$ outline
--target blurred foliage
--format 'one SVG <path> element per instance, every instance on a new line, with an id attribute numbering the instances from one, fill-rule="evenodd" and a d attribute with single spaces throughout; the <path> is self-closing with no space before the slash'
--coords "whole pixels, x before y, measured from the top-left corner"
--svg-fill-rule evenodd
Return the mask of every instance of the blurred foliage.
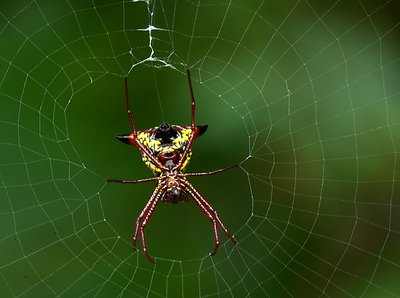
<path id="1" fill-rule="evenodd" d="M 400 295 L 400 289 L 396 277 L 400 275 L 399 242 L 399 183 L 400 113 L 399 4 L 395 1 L 225 1 L 37 1 L 0 2 L 0 221 L 1 225 L 0 290 L 2 297 L 153 296 L 322 296 L 354 296 L 387 297 Z M 197 105 L 197 123 L 210 125 L 207 132 L 195 142 L 188 171 L 206 171 L 241 162 L 241 168 L 217 176 L 192 178 L 192 183 L 215 208 L 239 243 L 234 248 L 221 231 L 222 246 L 216 257 L 207 256 L 214 246 L 212 226 L 193 202 L 176 204 L 159 204 L 146 231 L 150 254 L 156 257 L 156 266 L 149 265 L 141 253 L 132 250 L 131 239 L 136 219 L 155 187 L 154 183 L 135 185 L 107 185 L 106 179 L 133 179 L 151 177 L 151 173 L 141 161 L 138 150 L 117 141 L 114 136 L 130 131 L 124 100 L 124 77 L 128 77 L 132 111 L 138 129 L 153 127 L 164 121 L 173 124 L 190 124 L 190 95 L 185 72 L 186 66 L 191 68 Z"/>

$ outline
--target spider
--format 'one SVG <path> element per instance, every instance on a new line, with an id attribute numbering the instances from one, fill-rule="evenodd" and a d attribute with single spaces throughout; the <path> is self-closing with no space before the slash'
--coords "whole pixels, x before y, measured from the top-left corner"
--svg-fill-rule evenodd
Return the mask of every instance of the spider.
<path id="1" fill-rule="evenodd" d="M 229 232 L 220 219 L 217 213 L 213 208 L 193 186 L 186 178 L 189 176 L 208 176 L 223 172 L 239 165 L 235 165 L 208 172 L 186 173 L 184 171 L 190 159 L 192 154 L 191 150 L 194 140 L 205 132 L 208 126 L 197 126 L 195 123 L 195 111 L 196 107 L 190 72 L 187 68 L 187 75 L 191 97 L 191 126 L 171 125 L 164 122 L 157 127 L 151 128 L 145 130 L 137 131 L 133 119 L 129 102 L 127 77 L 125 80 L 125 98 L 126 108 L 132 132 L 128 134 L 117 136 L 117 139 L 127 144 L 136 146 L 141 153 L 143 161 L 155 175 L 155 177 L 133 180 L 107 180 L 107 182 L 130 184 L 135 184 L 153 181 L 157 181 L 156 188 L 145 206 L 136 220 L 136 225 L 133 237 L 133 246 L 136 250 L 137 239 L 139 232 L 141 237 L 143 252 L 151 264 L 155 261 L 149 256 L 145 238 L 144 230 L 150 219 L 159 201 L 164 202 L 176 203 L 180 201 L 188 201 L 191 197 L 201 210 L 208 218 L 212 222 L 215 241 L 215 246 L 213 251 L 210 255 L 217 253 L 220 243 L 217 226 L 219 225 L 230 240 L 235 244 L 237 243 L 235 239 Z"/>

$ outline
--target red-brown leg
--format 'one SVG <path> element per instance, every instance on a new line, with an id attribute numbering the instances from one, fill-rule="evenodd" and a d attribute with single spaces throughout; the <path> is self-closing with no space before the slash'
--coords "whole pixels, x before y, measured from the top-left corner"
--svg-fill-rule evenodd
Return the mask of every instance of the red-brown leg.
<path id="1" fill-rule="evenodd" d="M 191 97 L 191 125 L 192 133 L 185 148 L 184 152 L 183 152 L 179 162 L 178 163 L 174 168 L 174 170 L 180 170 L 180 169 L 185 161 L 188 153 L 191 149 L 193 142 L 195 138 L 195 117 L 196 105 L 195 100 L 192 83 L 191 77 L 189 68 L 188 70 L 187 68 L 187 74 L 189 86 Z"/>
<path id="2" fill-rule="evenodd" d="M 141 152 L 147 156 L 152 162 L 154 164 L 159 168 L 162 169 L 167 170 L 167 168 L 160 163 L 148 150 L 144 145 L 137 141 L 137 134 L 136 127 L 135 127 L 132 115 L 129 101 L 128 90 L 128 86 L 127 77 L 125 77 L 125 98 L 126 108 L 131 127 L 133 136 L 132 142 L 139 148 Z"/>
<path id="3" fill-rule="evenodd" d="M 127 112 L 130 122 L 133 134 L 135 139 L 136 139 L 137 133 L 134 123 L 133 119 L 129 102 L 128 89 L 128 83 L 127 78 L 126 76 L 124 81 L 125 85 L 125 96 L 126 108 Z"/>
<path id="4" fill-rule="evenodd" d="M 109 183 L 113 183 L 130 184 L 137 184 L 154 181 L 160 179 L 160 177 L 150 177 L 152 178 L 148 178 L 133 180 L 120 180 L 108 179 L 107 182 Z"/>
<path id="5" fill-rule="evenodd" d="M 210 254 L 213 255 L 216 253 L 219 246 L 219 239 L 216 226 L 215 223 L 218 223 L 221 227 L 224 232 L 228 237 L 234 244 L 237 244 L 237 242 L 227 229 L 223 224 L 218 215 L 215 211 L 211 206 L 193 186 L 187 181 L 183 179 L 180 179 L 180 182 L 184 185 L 186 189 L 195 201 L 200 207 L 204 213 L 208 216 L 211 216 L 211 219 L 213 223 L 214 230 L 214 234 L 216 241 L 216 246 L 214 252 Z"/>
<path id="6" fill-rule="evenodd" d="M 217 222 L 213 216 L 202 203 L 199 199 L 196 193 L 194 193 L 191 189 L 187 189 L 187 190 L 195 202 L 199 207 L 203 213 L 207 216 L 212 223 L 213 225 L 213 229 L 215 241 L 215 245 L 214 250 L 210 255 L 215 255 L 220 245 L 220 241 L 217 226 Z"/>
<path id="7" fill-rule="evenodd" d="M 197 198 L 206 209 L 215 219 L 222 229 L 227 236 L 232 242 L 232 243 L 237 244 L 237 242 L 234 237 L 233 237 L 225 226 L 220 219 L 217 212 L 213 209 L 213 208 L 203 197 L 188 181 L 184 179 L 180 179 L 181 183 L 185 185 L 186 189 L 190 190 Z"/>
<path id="8" fill-rule="evenodd" d="M 200 201 L 204 204 L 209 211 L 210 213 L 214 215 L 214 217 L 224 232 L 231 241 L 235 244 L 237 244 L 237 243 L 236 239 L 232 236 L 228 230 L 224 225 L 220 219 L 218 215 L 218 214 L 208 202 L 200 195 L 199 197 Z"/>
<path id="9" fill-rule="evenodd" d="M 181 177 L 188 176 L 208 176 L 213 175 L 224 172 L 237 167 L 240 165 L 238 164 L 234 165 L 232 165 L 227 167 L 215 170 L 207 172 L 203 172 L 187 173 L 181 174 Z"/>
<path id="10" fill-rule="evenodd" d="M 195 111 L 196 107 L 194 94 L 193 90 L 191 77 L 189 68 L 188 70 L 187 68 L 187 75 L 189 86 L 191 97 L 191 126 L 194 131 L 195 125 Z"/>
<path id="11" fill-rule="evenodd" d="M 173 169 L 174 170 L 180 170 L 183 164 L 186 160 L 188 154 L 192 146 L 194 140 L 195 134 L 193 129 L 192 132 L 192 133 L 186 146 L 185 149 L 182 154 L 178 163 Z"/>
<path id="12" fill-rule="evenodd" d="M 148 213 L 151 206 L 153 205 L 154 201 L 157 201 L 163 193 L 163 189 L 165 189 L 160 186 L 157 186 L 153 193 L 151 197 L 141 212 L 136 221 L 136 225 L 135 230 L 133 237 L 133 246 L 136 250 L 137 235 L 138 236 L 139 229 L 141 225 L 141 222 L 140 222 Z"/>
<path id="13" fill-rule="evenodd" d="M 144 219 L 139 228 L 141 236 L 143 250 L 144 254 L 149 261 L 149 262 L 154 264 L 154 260 L 150 257 L 148 253 L 147 246 L 145 238 L 144 229 L 148 223 L 154 211 L 156 206 L 159 201 L 159 198 L 162 193 L 163 195 L 163 193 L 165 189 L 162 189 L 160 195 L 157 196 L 150 206 L 148 211 Z"/>

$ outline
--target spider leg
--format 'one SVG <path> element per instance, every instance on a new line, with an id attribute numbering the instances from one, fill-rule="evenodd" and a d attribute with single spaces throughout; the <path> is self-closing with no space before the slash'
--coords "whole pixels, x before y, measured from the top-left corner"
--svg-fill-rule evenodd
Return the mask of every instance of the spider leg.
<path id="1" fill-rule="evenodd" d="M 195 126 L 195 111 L 196 107 L 194 94 L 193 90 L 191 77 L 189 68 L 188 70 L 187 68 L 186 73 L 187 71 L 187 75 L 189 86 L 191 97 L 191 126 L 193 130 Z"/>
<path id="2" fill-rule="evenodd" d="M 233 165 L 226 167 L 211 171 L 207 172 L 203 172 L 189 173 L 182 174 L 182 176 L 208 176 L 224 172 L 237 167 L 241 165 L 238 164 L 234 164 L 236 165 Z"/>
<path id="3" fill-rule="evenodd" d="M 196 203 L 204 214 L 207 216 L 212 223 L 213 225 L 213 229 L 215 241 L 215 245 L 214 250 L 210 255 L 215 255 L 220 245 L 220 241 L 217 226 L 217 222 L 216 220 L 206 207 L 206 206 L 203 205 L 201 201 L 196 194 L 189 189 L 188 190 L 188 191 L 191 196 Z"/>
<path id="4" fill-rule="evenodd" d="M 180 170 L 183 164 L 186 160 L 188 154 L 192 146 L 193 142 L 195 138 L 195 132 L 193 129 L 192 132 L 188 142 L 183 152 L 177 165 L 175 166 L 174 166 L 173 170 Z"/>
<path id="5" fill-rule="evenodd" d="M 151 212 L 150 217 L 153 212 L 156 204 L 163 193 L 165 186 L 162 186 L 158 185 L 154 191 L 151 197 L 141 212 L 136 221 L 136 225 L 135 230 L 133 237 L 133 246 L 136 250 L 136 245 L 138 233 L 144 223 L 140 221 L 145 217 L 145 221 L 149 213 Z M 146 248 L 145 256 L 149 259 L 147 252 L 147 248 L 145 242 L 143 242 L 144 236 L 144 235 L 141 230 L 142 238 L 142 244 L 144 249 Z"/>
<path id="6" fill-rule="evenodd" d="M 137 133 L 134 123 L 133 119 L 129 102 L 128 91 L 128 79 L 126 76 L 124 80 L 125 86 L 125 96 L 126 108 L 127 112 L 130 122 L 134 138 L 136 139 Z"/>
<path id="7" fill-rule="evenodd" d="M 144 153 L 158 168 L 166 170 L 168 169 L 158 161 L 149 151 L 143 144 L 137 141 L 137 132 L 136 128 L 134 124 L 133 118 L 130 106 L 128 92 L 128 79 L 129 78 L 125 77 L 125 98 L 126 108 L 131 127 L 132 131 L 131 141 L 131 144 L 135 144 L 140 150 L 143 154 Z"/>
<path id="8" fill-rule="evenodd" d="M 186 160 L 186 158 L 191 148 L 196 135 L 195 116 L 196 106 L 194 93 L 192 83 L 191 77 L 189 68 L 186 70 L 187 74 L 188 80 L 191 97 L 191 128 L 192 132 L 187 144 L 178 163 L 173 169 L 174 170 L 180 170 L 183 164 Z"/>
<path id="9" fill-rule="evenodd" d="M 147 251 L 147 248 L 146 239 L 144 235 L 144 229 L 149 222 L 150 219 L 159 201 L 159 196 L 160 198 L 161 192 L 157 197 L 152 203 L 149 207 L 146 216 L 140 225 L 139 229 L 140 231 L 140 235 L 142 239 L 142 242 L 143 252 L 146 257 L 149 261 L 150 263 L 154 264 L 154 260 L 150 257 Z"/>
<path id="10" fill-rule="evenodd" d="M 158 180 L 161 178 L 159 177 L 150 177 L 152 178 L 148 178 L 133 180 L 120 180 L 108 179 L 107 182 L 109 183 L 113 183 L 130 184 L 136 184 L 148 182 Z"/>
<path id="11" fill-rule="evenodd" d="M 230 234 L 228 230 L 222 222 L 219 217 L 217 212 L 213 208 L 203 197 L 187 180 L 180 178 L 179 181 L 184 185 L 186 189 L 198 205 L 207 216 L 211 215 L 211 218 L 209 217 L 213 223 L 214 233 L 215 238 L 216 242 L 215 248 L 211 255 L 213 255 L 216 253 L 219 246 L 219 240 L 218 233 L 216 227 L 216 223 L 218 223 L 224 232 L 231 241 L 235 244 L 238 244 L 234 237 Z"/>
<path id="12" fill-rule="evenodd" d="M 233 244 L 237 244 L 237 243 L 236 239 L 232 236 L 228 230 L 220 219 L 218 214 L 208 202 L 199 194 L 199 198 L 202 203 L 207 207 L 211 214 L 213 214 L 216 220 L 226 235 L 232 242 Z"/>
<path id="13" fill-rule="evenodd" d="M 210 255 L 212 255 L 212 256 L 216 254 L 220 245 L 220 241 L 217 226 L 217 222 L 213 216 L 201 202 L 194 194 L 193 198 L 197 204 L 201 209 L 205 215 L 209 218 L 213 225 L 213 229 L 215 241 L 215 245 L 214 250 Z"/>

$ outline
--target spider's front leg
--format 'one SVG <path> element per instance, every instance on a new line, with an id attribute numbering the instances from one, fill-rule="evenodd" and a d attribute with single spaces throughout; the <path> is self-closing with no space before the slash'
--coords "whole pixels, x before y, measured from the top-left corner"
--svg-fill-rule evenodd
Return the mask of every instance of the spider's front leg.
<path id="1" fill-rule="evenodd" d="M 167 170 L 167 168 L 156 159 L 151 153 L 146 146 L 145 146 L 140 142 L 137 140 L 138 132 L 136 129 L 133 118 L 129 101 L 128 88 L 128 81 L 126 76 L 124 82 L 125 88 L 125 98 L 126 108 L 131 127 L 132 133 L 130 134 L 117 136 L 118 139 L 123 142 L 128 144 L 137 146 L 141 153 L 147 156 L 147 158 L 151 160 L 153 164 L 155 164 L 158 168 L 163 170 Z M 111 182 L 115 182 L 117 181 L 113 181 Z"/>

